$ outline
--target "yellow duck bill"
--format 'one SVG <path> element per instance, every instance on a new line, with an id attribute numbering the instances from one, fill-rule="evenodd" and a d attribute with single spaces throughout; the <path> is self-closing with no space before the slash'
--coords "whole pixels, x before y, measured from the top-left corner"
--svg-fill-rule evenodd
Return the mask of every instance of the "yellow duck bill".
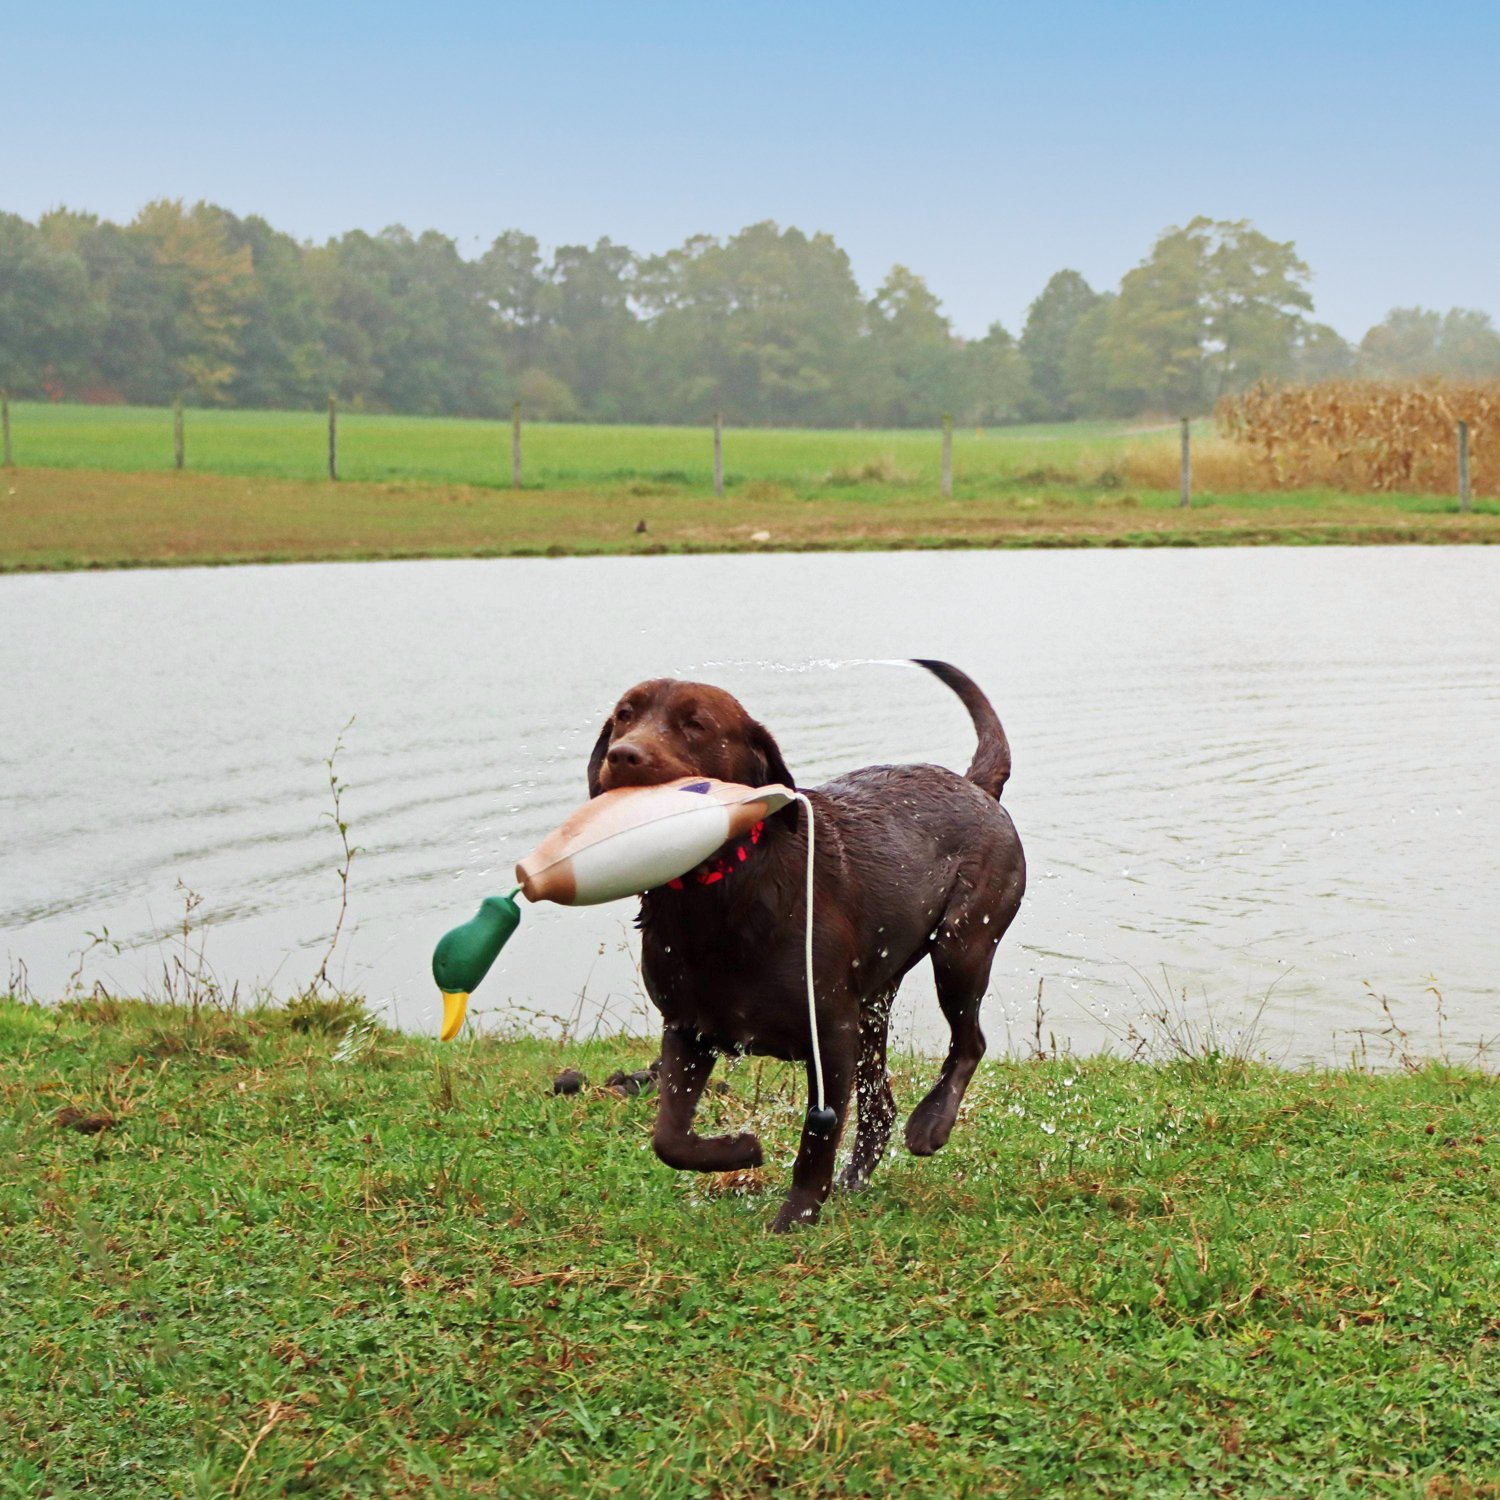
<path id="1" fill-rule="evenodd" d="M 444 1043 L 450 1041 L 458 1034 L 464 1023 L 469 996 L 467 992 L 445 992 L 443 994 L 444 1017 L 440 1038 Z"/>

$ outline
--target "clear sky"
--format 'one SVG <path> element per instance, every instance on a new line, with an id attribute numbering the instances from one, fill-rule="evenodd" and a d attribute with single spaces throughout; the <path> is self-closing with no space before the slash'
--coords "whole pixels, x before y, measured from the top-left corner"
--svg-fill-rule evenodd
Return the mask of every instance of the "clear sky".
<path id="1" fill-rule="evenodd" d="M 60 203 L 124 220 L 151 197 L 207 198 L 312 240 L 355 227 L 441 228 L 472 255 L 504 228 L 522 227 L 549 246 L 608 236 L 641 252 L 661 251 L 697 231 L 725 235 L 762 218 L 835 235 L 867 290 L 898 260 L 925 276 L 962 333 L 976 334 L 997 317 L 1014 331 L 1049 274 L 1070 265 L 1104 288 L 1145 255 L 1156 233 L 1197 214 L 1248 219 L 1277 239 L 1292 239 L 1313 270 L 1317 315 L 1355 339 L 1393 305 L 1470 306 L 1500 315 L 1500 3 L 1455 0 L 1444 6 L 1383 0 L 987 3 L 611 3 L 432 0 L 425 4 L 50 2 L 0 10 L 0 208 L 32 217 Z"/>

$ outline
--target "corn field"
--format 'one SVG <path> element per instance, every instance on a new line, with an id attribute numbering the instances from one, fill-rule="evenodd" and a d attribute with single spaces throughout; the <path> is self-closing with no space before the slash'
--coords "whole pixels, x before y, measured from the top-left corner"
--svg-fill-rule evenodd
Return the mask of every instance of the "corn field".
<path id="1" fill-rule="evenodd" d="M 1393 383 L 1349 380 L 1298 386 L 1259 385 L 1240 395 L 1221 399 L 1215 411 L 1220 432 L 1253 453 L 1263 480 L 1274 488 L 1322 487 L 1365 492 L 1454 493 L 1457 485 L 1458 421 L 1468 423 L 1472 490 L 1475 495 L 1500 495 L 1500 382 L 1449 382 Z"/>

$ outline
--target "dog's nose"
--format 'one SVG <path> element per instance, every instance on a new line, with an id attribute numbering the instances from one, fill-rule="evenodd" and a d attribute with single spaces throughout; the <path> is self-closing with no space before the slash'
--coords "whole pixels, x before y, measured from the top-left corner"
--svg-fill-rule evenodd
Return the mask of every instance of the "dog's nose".
<path id="1" fill-rule="evenodd" d="M 607 763 L 616 770 L 638 769 L 644 765 L 645 757 L 638 746 L 625 742 L 611 746 L 607 753 Z"/>

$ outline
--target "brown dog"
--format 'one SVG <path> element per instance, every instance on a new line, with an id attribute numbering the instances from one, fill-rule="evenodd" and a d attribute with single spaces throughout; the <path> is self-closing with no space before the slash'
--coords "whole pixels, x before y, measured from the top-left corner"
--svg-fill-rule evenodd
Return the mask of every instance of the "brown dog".
<path id="1" fill-rule="evenodd" d="M 815 814 L 814 957 L 818 1028 L 827 1098 L 838 1119 L 831 1133 L 805 1126 L 788 1195 L 771 1227 L 777 1232 L 815 1221 L 833 1185 L 835 1156 L 852 1089 L 857 1087 L 857 1132 L 841 1186 L 863 1188 L 886 1149 L 896 1110 L 885 1065 L 889 1013 L 901 979 L 929 956 L 952 1041 L 938 1080 L 907 1121 L 906 1146 L 917 1155 L 931 1155 L 947 1141 L 967 1086 L 986 1048 L 978 1017 L 996 948 L 1025 892 L 1025 864 L 1019 837 L 998 800 L 1011 766 L 1008 742 L 992 706 L 969 677 L 943 662 L 920 661 L 963 700 L 978 733 L 978 747 L 966 777 L 932 765 L 875 766 L 846 774 L 809 793 Z M 694 1112 L 718 1054 L 747 1052 L 807 1063 L 813 1089 L 804 961 L 806 813 L 795 803 L 767 821 L 758 835 L 642 898 L 643 969 L 647 990 L 664 1021 L 658 1115 L 652 1142 L 660 1160 L 680 1170 L 723 1171 L 761 1165 L 762 1147 L 754 1134 L 702 1138 L 693 1131 Z M 728 692 L 701 684 L 658 678 L 628 690 L 602 728 L 587 768 L 590 796 L 614 787 L 652 785 L 694 775 L 748 784 L 795 783 L 772 736 Z"/>

